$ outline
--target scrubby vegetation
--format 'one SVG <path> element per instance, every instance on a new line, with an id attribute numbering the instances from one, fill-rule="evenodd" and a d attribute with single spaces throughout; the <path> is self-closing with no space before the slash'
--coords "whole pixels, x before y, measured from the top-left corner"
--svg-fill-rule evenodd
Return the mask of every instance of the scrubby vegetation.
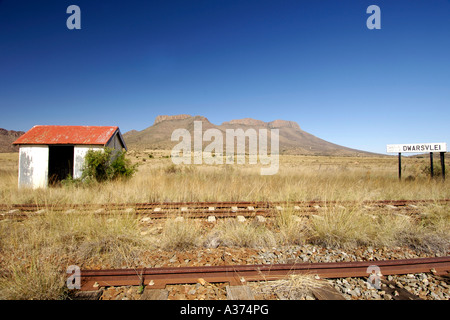
<path id="1" fill-rule="evenodd" d="M 121 151 L 115 151 L 109 148 L 105 148 L 102 150 L 89 150 L 86 154 L 82 177 L 81 180 L 95 180 L 99 182 L 114 180 L 122 178 L 131 178 L 136 171 L 136 165 L 132 165 L 130 161 L 125 158 L 125 152 Z"/>
<path id="2" fill-rule="evenodd" d="M 431 254 L 449 251 L 450 219 L 448 206 L 438 205 L 423 207 L 420 220 L 401 215 L 372 214 L 359 205 L 354 208 L 331 207 L 322 209 L 315 217 L 299 219 L 293 210 L 285 210 L 277 217 L 260 224 L 248 218 L 244 223 L 223 219 L 205 228 L 205 222 L 188 218 L 181 222 L 172 220 L 143 223 L 134 215 L 122 213 L 102 216 L 91 213 L 60 214 L 51 212 L 51 204 L 97 204 L 166 201 L 257 201 L 348 200 L 357 201 L 387 199 L 441 199 L 450 198 L 449 182 L 430 178 L 422 172 L 424 159 L 404 158 L 405 176 L 415 176 L 411 181 L 397 180 L 397 158 L 354 158 L 281 156 L 279 173 L 273 176 L 260 176 L 259 168 L 249 165 L 197 166 L 193 165 L 177 166 L 158 151 L 152 151 L 153 160 L 142 162 L 150 156 L 133 152 L 127 154 L 128 160 L 121 154 L 112 162 L 109 152 L 90 154 L 84 179 L 93 181 L 80 188 L 76 187 L 23 190 L 17 188 L 17 154 L 0 155 L 0 202 L 4 204 L 27 203 L 44 204 L 48 210 L 46 214 L 29 218 L 23 221 L 0 220 L 0 299 L 60 299 L 66 297 L 64 270 L 71 264 L 83 267 L 114 268 L 142 266 L 147 252 L 194 250 L 198 248 L 237 247 L 257 248 L 311 244 L 327 247 L 350 248 L 361 245 L 380 246 L 403 246 Z M 139 163 L 139 174 L 134 174 Z"/>
<path id="3" fill-rule="evenodd" d="M 442 176 L 442 168 L 440 164 L 433 164 L 433 176 L 436 178 L 441 178 Z M 425 165 L 422 170 L 422 173 L 428 176 L 431 176 L 431 165 Z M 445 175 L 448 176 L 448 167 L 445 167 Z"/>

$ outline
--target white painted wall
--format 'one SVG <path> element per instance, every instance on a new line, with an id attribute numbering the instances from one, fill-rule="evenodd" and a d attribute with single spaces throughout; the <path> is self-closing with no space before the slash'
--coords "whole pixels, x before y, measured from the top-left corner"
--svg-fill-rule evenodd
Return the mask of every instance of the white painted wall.
<path id="1" fill-rule="evenodd" d="M 74 147 L 74 160 L 73 177 L 74 179 L 81 178 L 83 170 L 84 160 L 88 150 L 103 150 L 103 146 L 93 145 L 90 146 L 86 145 L 80 145 Z"/>
<path id="2" fill-rule="evenodd" d="M 19 150 L 19 171 L 18 184 L 19 188 L 26 187 L 35 189 L 38 188 L 46 188 L 48 184 L 48 173 L 49 151 L 48 146 L 42 145 L 34 145 L 32 146 L 28 145 L 26 146 L 21 146 Z"/>

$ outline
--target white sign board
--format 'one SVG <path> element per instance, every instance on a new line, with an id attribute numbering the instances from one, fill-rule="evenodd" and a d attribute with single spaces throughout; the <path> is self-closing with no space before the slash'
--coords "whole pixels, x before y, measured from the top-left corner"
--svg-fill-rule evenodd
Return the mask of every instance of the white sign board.
<path id="1" fill-rule="evenodd" d="M 445 143 L 417 143 L 415 144 L 388 144 L 387 147 L 387 153 L 411 153 L 432 152 L 447 152 L 447 144 Z"/>

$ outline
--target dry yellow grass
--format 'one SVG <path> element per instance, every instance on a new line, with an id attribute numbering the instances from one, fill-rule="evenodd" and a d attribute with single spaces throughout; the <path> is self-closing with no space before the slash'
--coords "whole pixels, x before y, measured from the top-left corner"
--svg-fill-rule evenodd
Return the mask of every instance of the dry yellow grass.
<path id="1" fill-rule="evenodd" d="M 255 293 L 255 295 L 260 295 L 262 296 L 271 294 L 276 296 L 281 299 L 290 300 L 305 300 L 307 295 L 313 296 L 312 290 L 326 286 L 326 281 L 320 279 L 318 280 L 312 275 L 290 275 L 288 279 L 279 280 L 273 281 L 261 281 L 256 284 L 251 284 L 252 289 Z"/>
<path id="2" fill-rule="evenodd" d="M 140 253 L 145 247 L 144 241 L 137 233 L 137 222 L 134 216 L 123 215 L 102 217 L 91 214 L 87 215 L 68 214 L 64 215 L 49 212 L 44 215 L 31 218 L 21 222 L 6 220 L 0 222 L 0 245 L 1 259 L 0 268 L 4 273 L 0 279 L 0 298 L 17 299 L 57 299 L 64 296 L 65 281 L 64 271 L 69 265 L 74 264 L 79 266 L 96 264 L 114 267 L 123 267 L 136 264 Z"/>
<path id="3" fill-rule="evenodd" d="M 166 221 L 162 232 L 159 236 L 156 236 L 153 242 L 163 249 L 168 250 L 181 250 L 190 249 L 194 247 L 200 246 L 202 241 L 201 232 L 202 232 L 201 227 L 198 221 L 186 219 L 179 221 L 173 218 Z"/>
<path id="4" fill-rule="evenodd" d="M 420 171 L 428 164 L 428 159 L 404 158 L 403 163 L 404 168 L 403 177 L 416 177 L 413 181 L 397 181 L 397 161 L 395 157 L 366 158 L 295 156 L 280 156 L 280 171 L 272 176 L 261 176 L 258 165 L 205 165 L 173 166 L 167 152 L 150 152 L 132 153 L 128 156 L 140 165 L 138 173 L 128 181 L 118 181 L 84 187 L 57 187 L 44 190 L 18 190 L 17 185 L 17 154 L 0 154 L 0 203 L 49 203 L 54 204 L 169 201 L 227 201 L 266 200 L 270 201 L 303 200 L 352 200 L 401 199 L 435 199 L 450 198 L 449 178 L 443 183 L 440 178 L 432 180 Z"/>
<path id="5" fill-rule="evenodd" d="M 272 232 L 265 227 L 267 226 L 251 221 L 245 223 L 239 222 L 234 219 L 226 219 L 218 223 L 217 230 L 217 236 L 222 244 L 226 246 L 237 247 L 269 247 L 276 244 L 275 238 Z"/>
<path id="6" fill-rule="evenodd" d="M 187 220 L 183 223 L 168 220 L 162 228 L 144 234 L 135 216 L 124 214 L 108 216 L 47 213 L 21 222 L 4 220 L 0 222 L 0 267 L 4 272 L 0 280 L 0 299 L 56 299 L 65 297 L 65 268 L 72 264 L 119 268 L 139 265 L 141 254 L 147 250 L 180 250 L 204 246 L 238 246 L 257 247 L 311 243 L 349 248 L 361 244 L 380 246 L 405 245 L 430 252 L 449 251 L 450 217 L 448 206 L 435 205 L 424 208 L 424 218 L 419 221 L 401 216 L 380 215 L 374 219 L 361 208 L 326 208 L 315 218 L 308 221 L 296 219 L 293 211 L 285 211 L 269 223 L 261 224 L 248 221 L 244 223 L 228 220 L 219 221 L 215 227 L 208 230 L 201 229 L 198 222 Z M 282 156 L 279 173 L 273 176 L 260 176 L 258 167 L 249 165 L 219 166 L 173 166 L 167 152 L 130 153 L 132 161 L 140 163 L 138 175 L 127 181 L 118 181 L 81 187 L 64 186 L 39 190 L 17 189 L 17 154 L 0 154 L 0 204 L 25 203 L 56 204 L 147 202 L 160 201 L 227 201 L 266 200 L 270 201 L 303 200 L 353 200 L 358 201 L 384 199 L 437 199 L 450 198 L 449 181 L 431 180 L 421 173 L 421 168 L 428 163 L 427 159 L 404 158 L 403 162 L 405 167 L 404 177 L 415 176 L 415 181 L 397 181 L 397 158 L 349 158 Z"/>

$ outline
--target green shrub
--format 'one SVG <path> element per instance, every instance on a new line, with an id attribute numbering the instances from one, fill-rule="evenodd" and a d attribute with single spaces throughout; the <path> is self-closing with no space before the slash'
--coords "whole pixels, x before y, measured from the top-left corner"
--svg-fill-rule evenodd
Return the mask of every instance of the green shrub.
<path id="1" fill-rule="evenodd" d="M 434 163 L 433 166 L 433 173 L 434 177 L 440 177 L 442 174 L 442 168 L 440 164 Z M 425 165 L 422 170 L 422 173 L 426 175 L 427 176 L 431 176 L 431 166 L 429 165 Z M 445 171 L 446 176 L 448 173 L 448 169 L 446 166 Z"/>
<path id="2" fill-rule="evenodd" d="M 115 158 L 111 163 L 112 173 L 112 179 L 123 178 L 128 178 L 132 177 L 137 170 L 137 164 L 135 165 L 131 165 L 131 162 L 127 159 L 125 157 L 125 152 L 119 152 L 117 156 Z"/>
<path id="3" fill-rule="evenodd" d="M 137 170 L 137 165 L 131 165 L 131 162 L 125 158 L 125 153 L 121 151 L 114 154 L 112 149 L 108 148 L 104 148 L 103 150 L 89 150 L 86 155 L 85 160 L 82 177 L 82 181 L 96 180 L 97 182 L 101 182 L 109 180 L 114 180 L 120 178 L 130 178 Z"/>

